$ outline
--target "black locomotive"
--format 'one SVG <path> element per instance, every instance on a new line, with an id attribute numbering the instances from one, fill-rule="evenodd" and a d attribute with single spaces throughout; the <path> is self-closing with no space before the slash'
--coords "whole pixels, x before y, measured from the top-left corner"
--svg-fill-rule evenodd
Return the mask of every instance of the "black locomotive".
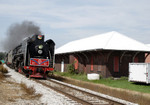
<path id="1" fill-rule="evenodd" d="M 6 62 L 10 65 L 17 71 L 22 73 L 22 72 L 26 74 L 26 76 L 33 77 L 42 78 L 46 78 L 49 72 L 54 70 L 54 53 L 55 45 L 54 41 L 50 39 L 44 42 L 44 35 L 34 35 L 31 37 L 29 37 L 23 40 L 21 44 L 16 47 L 8 53 Z"/>

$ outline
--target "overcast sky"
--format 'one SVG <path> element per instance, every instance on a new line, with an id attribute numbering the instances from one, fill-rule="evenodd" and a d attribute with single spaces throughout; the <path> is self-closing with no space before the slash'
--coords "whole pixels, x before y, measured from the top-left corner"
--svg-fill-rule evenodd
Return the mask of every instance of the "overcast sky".
<path id="1" fill-rule="evenodd" d="M 15 23 L 20 23 L 26 20 L 28 21 L 32 21 L 40 27 L 42 32 L 46 35 L 46 39 L 52 39 L 55 41 L 57 48 L 68 42 L 82 38 L 88 37 L 93 35 L 100 34 L 112 31 L 116 31 L 134 39 L 142 42 L 146 44 L 150 43 L 150 5 L 150 0 L 0 0 L 0 36 L 1 34 L 0 43 L 0 51 L 3 51 L 1 42 L 5 40 L 6 38 L 7 31 L 10 26 Z"/>

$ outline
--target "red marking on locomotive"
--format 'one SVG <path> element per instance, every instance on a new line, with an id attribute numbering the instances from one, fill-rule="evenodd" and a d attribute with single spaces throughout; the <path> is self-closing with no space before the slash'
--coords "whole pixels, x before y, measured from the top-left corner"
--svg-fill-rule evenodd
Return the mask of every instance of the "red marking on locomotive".
<path id="1" fill-rule="evenodd" d="M 49 66 L 49 59 L 41 59 L 35 58 L 31 58 L 30 61 L 30 65 L 35 66 Z"/>
<path id="2" fill-rule="evenodd" d="M 24 69 L 27 70 L 28 69 L 33 71 L 37 69 L 39 67 L 28 66 L 24 66 Z M 53 71 L 55 69 L 53 68 L 47 67 L 43 67 L 41 68 L 45 71 Z"/>
<path id="3" fill-rule="evenodd" d="M 36 71 L 39 67 L 35 66 L 24 66 L 24 70 L 31 70 L 32 72 L 32 74 L 30 74 L 30 77 L 41 78 L 46 78 L 47 76 L 46 72 L 49 71 L 49 72 L 54 70 L 54 68 L 46 67 L 40 67 L 41 69 L 43 72 L 41 73 L 37 73 L 37 71 Z"/>
<path id="4" fill-rule="evenodd" d="M 46 75 L 42 75 L 39 73 L 37 73 L 33 75 L 30 75 L 30 77 L 39 78 L 43 78 L 44 77 L 45 79 Z"/>

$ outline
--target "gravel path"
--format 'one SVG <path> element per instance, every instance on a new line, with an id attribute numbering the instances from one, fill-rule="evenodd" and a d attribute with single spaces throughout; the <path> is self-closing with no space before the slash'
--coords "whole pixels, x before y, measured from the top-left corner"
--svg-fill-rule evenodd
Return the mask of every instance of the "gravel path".
<path id="1" fill-rule="evenodd" d="M 39 101 L 42 103 L 39 105 L 73 105 L 77 103 L 75 102 L 67 97 L 66 97 L 63 95 L 58 93 L 53 90 L 46 87 L 29 79 L 22 75 L 16 72 L 12 69 L 11 69 L 5 65 L 3 66 L 7 68 L 9 73 L 7 74 L 12 76 L 10 77 L 12 78 L 18 83 L 23 83 L 27 85 L 27 87 L 33 87 L 36 91 L 37 94 L 42 94 L 42 95 Z M 22 105 L 21 102 L 20 104 Z M 30 104 L 33 105 L 35 104 Z M 29 103 L 28 105 L 30 105 Z"/>

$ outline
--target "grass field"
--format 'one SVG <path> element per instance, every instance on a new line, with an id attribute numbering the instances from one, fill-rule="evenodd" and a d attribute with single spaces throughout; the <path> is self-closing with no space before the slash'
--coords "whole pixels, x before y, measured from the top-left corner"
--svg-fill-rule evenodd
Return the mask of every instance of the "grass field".
<path id="1" fill-rule="evenodd" d="M 132 90 L 145 93 L 150 93 L 150 85 L 144 84 L 145 83 L 140 83 L 128 82 L 128 78 L 126 77 L 122 77 L 118 79 L 108 78 L 102 78 L 99 80 L 94 80 L 92 81 L 88 80 L 86 75 L 84 74 L 76 74 L 72 75 L 74 74 L 64 73 L 59 72 L 55 72 L 53 73 L 61 76 L 64 76 L 79 80 L 90 82 L 100 84 L 104 84 L 104 85 L 113 87 L 117 88 L 121 88 L 125 89 Z"/>

